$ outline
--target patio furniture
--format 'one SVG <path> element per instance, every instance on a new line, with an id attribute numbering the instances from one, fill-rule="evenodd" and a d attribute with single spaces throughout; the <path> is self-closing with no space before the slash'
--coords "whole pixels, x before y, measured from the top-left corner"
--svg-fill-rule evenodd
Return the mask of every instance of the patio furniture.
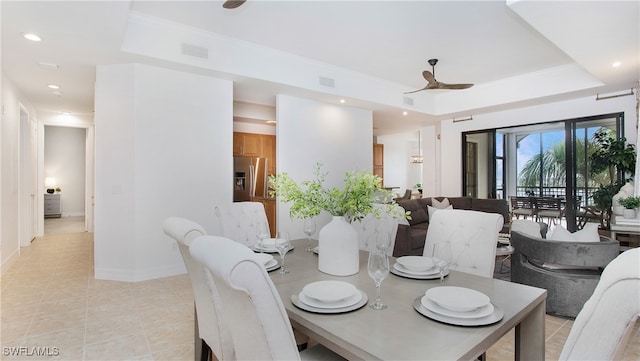
<path id="1" fill-rule="evenodd" d="M 530 216 L 533 218 L 534 214 L 534 207 L 535 207 L 534 203 L 530 197 L 510 196 L 510 208 L 511 218 L 515 217 L 517 220 L 521 215 L 525 219 Z"/>
<path id="2" fill-rule="evenodd" d="M 555 197 L 534 197 L 535 205 L 535 209 L 534 213 L 536 217 L 536 222 L 544 218 L 548 219 L 548 223 L 550 226 L 552 221 L 555 226 L 556 220 L 559 222 L 561 218 L 562 214 L 562 199 Z"/>

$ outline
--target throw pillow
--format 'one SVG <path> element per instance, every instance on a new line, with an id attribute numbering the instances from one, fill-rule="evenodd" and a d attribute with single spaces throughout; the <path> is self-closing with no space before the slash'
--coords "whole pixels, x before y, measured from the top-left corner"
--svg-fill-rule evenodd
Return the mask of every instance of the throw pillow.
<path id="1" fill-rule="evenodd" d="M 572 233 L 565 228 L 561 226 L 557 226 L 552 232 L 549 238 L 551 240 L 560 241 L 583 242 L 600 242 L 600 238 L 598 232 L 598 228 L 597 224 L 593 223 L 587 223 L 582 230 L 577 231 Z"/>
<path id="2" fill-rule="evenodd" d="M 427 206 L 428 208 L 429 219 L 431 219 L 434 213 L 439 210 L 444 209 L 453 209 L 453 208 L 450 204 L 448 207 L 442 208 L 438 208 L 430 206 Z"/>
<path id="3" fill-rule="evenodd" d="M 431 198 L 431 206 L 435 208 L 441 209 L 445 209 L 450 206 L 450 202 L 448 198 L 445 198 L 441 201 L 439 201 L 435 198 Z"/>
<path id="4" fill-rule="evenodd" d="M 512 221 L 511 227 L 511 231 L 517 231 L 526 235 L 533 237 L 540 238 L 542 237 L 541 232 L 541 226 L 536 222 L 528 220 L 519 220 L 517 219 Z"/>

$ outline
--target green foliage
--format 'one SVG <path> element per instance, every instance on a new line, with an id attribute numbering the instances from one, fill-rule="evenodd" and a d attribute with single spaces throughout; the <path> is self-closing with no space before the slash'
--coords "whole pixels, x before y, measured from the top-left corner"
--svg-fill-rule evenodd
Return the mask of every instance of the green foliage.
<path id="1" fill-rule="evenodd" d="M 287 173 L 281 173 L 275 176 L 269 176 L 271 187 L 270 195 L 279 197 L 282 202 L 291 203 L 290 214 L 291 218 L 307 218 L 317 216 L 323 210 L 334 216 L 343 216 L 349 221 L 362 219 L 367 214 L 380 212 L 372 207 L 374 202 L 382 200 L 389 206 L 393 205 L 391 193 L 381 188 L 382 181 L 380 177 L 368 172 L 349 172 L 345 173 L 344 188 L 325 188 L 324 184 L 327 173 L 321 172 L 322 163 L 317 163 L 314 169 L 315 179 L 303 181 L 298 185 Z"/>
<path id="2" fill-rule="evenodd" d="M 619 204 L 627 209 L 635 209 L 640 207 L 640 197 L 628 197 L 619 200 Z"/>

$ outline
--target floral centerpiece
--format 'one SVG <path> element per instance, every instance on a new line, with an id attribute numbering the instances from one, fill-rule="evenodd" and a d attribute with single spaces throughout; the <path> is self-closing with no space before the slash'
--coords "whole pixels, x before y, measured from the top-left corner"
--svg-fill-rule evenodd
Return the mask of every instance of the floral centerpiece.
<path id="1" fill-rule="evenodd" d="M 381 188 L 382 181 L 380 177 L 365 171 L 345 173 L 344 188 L 333 187 L 329 188 L 324 185 L 327 174 L 321 171 L 322 163 L 317 163 L 314 169 L 315 178 L 297 183 L 285 172 L 268 178 L 271 186 L 270 195 L 279 197 L 280 201 L 291 204 L 290 213 L 291 218 L 309 218 L 314 217 L 325 211 L 333 216 L 333 220 L 321 229 L 319 235 L 319 257 L 318 264 L 319 270 L 333 275 L 344 276 L 357 273 L 359 269 L 359 249 L 358 236 L 355 230 L 349 223 L 363 219 L 367 214 L 373 214 L 378 218 L 384 210 L 393 217 L 408 217 L 408 213 L 397 213 L 398 207 L 392 199 L 392 193 Z"/>

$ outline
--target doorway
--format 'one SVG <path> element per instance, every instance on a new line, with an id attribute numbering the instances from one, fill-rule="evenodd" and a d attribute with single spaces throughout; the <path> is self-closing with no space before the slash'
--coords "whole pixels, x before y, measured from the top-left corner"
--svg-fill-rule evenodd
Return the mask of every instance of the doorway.
<path id="1" fill-rule="evenodd" d="M 18 190 L 19 198 L 19 245 L 22 247 L 28 246 L 37 235 L 38 225 L 37 188 L 38 181 L 37 166 L 37 125 L 36 120 L 32 117 L 24 106 L 20 103 L 19 110 L 20 127 L 19 125 L 20 158 Z"/>

